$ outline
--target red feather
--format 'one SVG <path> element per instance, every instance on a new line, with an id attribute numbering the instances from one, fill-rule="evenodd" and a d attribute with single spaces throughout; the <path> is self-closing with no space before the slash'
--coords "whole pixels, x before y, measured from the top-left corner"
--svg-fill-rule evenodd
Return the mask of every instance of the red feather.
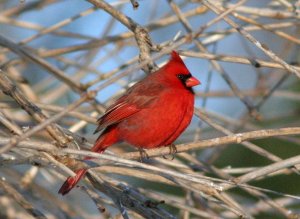
<path id="1" fill-rule="evenodd" d="M 103 131 L 100 135 L 95 144 L 91 150 L 95 152 L 101 153 L 108 147 L 118 142 L 124 141 L 136 147 L 148 149 L 169 145 L 173 143 L 189 124 L 192 118 L 194 107 L 194 95 L 192 87 L 201 83 L 192 76 L 180 57 L 177 52 L 173 51 L 169 62 L 160 69 L 145 78 L 133 86 L 111 106 L 110 106 L 102 117 L 97 120 L 99 124 L 95 132 Z M 58 192 L 65 195 L 72 189 L 85 174 L 87 170 L 81 169 L 76 172 L 76 176 L 68 178 Z"/>

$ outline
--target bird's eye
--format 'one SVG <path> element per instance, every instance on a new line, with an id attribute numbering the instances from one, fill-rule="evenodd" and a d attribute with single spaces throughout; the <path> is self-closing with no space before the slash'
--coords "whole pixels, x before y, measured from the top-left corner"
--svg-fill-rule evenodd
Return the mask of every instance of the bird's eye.
<path id="1" fill-rule="evenodd" d="M 181 80 L 182 80 L 186 77 L 182 74 L 178 74 L 177 77 Z"/>

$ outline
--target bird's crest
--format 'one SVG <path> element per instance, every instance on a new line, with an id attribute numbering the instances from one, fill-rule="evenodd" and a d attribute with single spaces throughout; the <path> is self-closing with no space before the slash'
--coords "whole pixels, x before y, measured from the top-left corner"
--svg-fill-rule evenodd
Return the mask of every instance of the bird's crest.
<path id="1" fill-rule="evenodd" d="M 174 49 L 171 54 L 171 60 L 181 63 L 183 63 L 183 61 L 179 55 Z"/>

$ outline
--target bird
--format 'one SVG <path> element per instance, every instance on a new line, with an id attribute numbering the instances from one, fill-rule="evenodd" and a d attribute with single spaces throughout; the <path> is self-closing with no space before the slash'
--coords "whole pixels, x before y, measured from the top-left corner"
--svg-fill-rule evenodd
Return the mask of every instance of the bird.
<path id="1" fill-rule="evenodd" d="M 91 149 L 92 152 L 102 153 L 109 147 L 120 142 L 126 142 L 142 151 L 149 149 L 173 145 L 173 143 L 191 122 L 194 110 L 194 94 L 193 87 L 199 85 L 200 81 L 194 77 L 192 75 L 177 52 L 172 50 L 170 59 L 166 64 L 156 71 L 148 75 L 143 79 L 132 86 L 108 108 L 104 114 L 97 120 L 98 124 L 94 134 L 102 131 Z M 64 195 L 74 188 L 79 181 L 86 173 L 88 169 L 79 169 L 75 171 L 76 175 L 68 177 L 57 193 Z"/>

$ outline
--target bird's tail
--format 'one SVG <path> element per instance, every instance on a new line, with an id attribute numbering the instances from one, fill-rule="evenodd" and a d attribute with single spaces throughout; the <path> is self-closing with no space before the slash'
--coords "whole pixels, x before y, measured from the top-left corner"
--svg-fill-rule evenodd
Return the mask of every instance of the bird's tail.
<path id="1" fill-rule="evenodd" d="M 67 178 L 67 179 L 61 187 L 58 192 L 59 194 L 66 195 L 69 191 L 73 189 L 79 181 L 85 174 L 87 171 L 87 169 L 80 169 L 76 171 L 75 170 L 76 175 L 72 177 L 71 176 Z"/>
<path id="2" fill-rule="evenodd" d="M 110 127 L 103 131 L 103 132 L 96 141 L 94 146 L 92 147 L 91 151 L 95 152 L 102 153 L 104 152 L 106 148 L 118 142 L 118 140 L 116 131 L 115 127 Z M 65 195 L 73 189 L 80 180 L 86 173 L 88 169 L 80 169 L 76 171 L 75 170 L 76 175 L 68 177 L 67 179 L 61 187 L 58 192 L 60 194 Z M 86 157 L 85 160 L 91 159 L 90 158 L 90 157 Z"/>

